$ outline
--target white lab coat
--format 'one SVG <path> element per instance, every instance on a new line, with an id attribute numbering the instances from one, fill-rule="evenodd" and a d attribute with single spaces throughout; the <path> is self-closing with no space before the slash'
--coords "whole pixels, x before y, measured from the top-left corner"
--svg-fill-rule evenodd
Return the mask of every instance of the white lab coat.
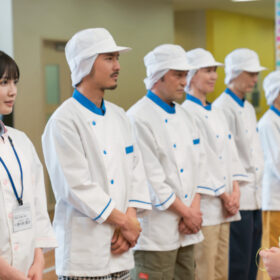
<path id="1" fill-rule="evenodd" d="M 178 227 L 180 217 L 171 211 L 165 211 L 174 201 L 176 196 L 189 207 L 196 192 L 213 195 L 212 188 L 208 183 L 205 167 L 202 163 L 205 159 L 205 155 L 202 150 L 199 135 L 189 116 L 178 104 L 174 104 L 176 113 L 169 113 L 156 103 L 146 96 L 145 96 L 129 109 L 127 113 L 131 120 L 135 128 L 137 140 L 143 156 L 144 164 L 150 188 L 153 210 L 151 214 L 146 216 L 141 219 L 142 232 L 135 250 L 162 251 L 174 250 L 182 246 L 194 244 L 203 240 L 202 233 L 187 235 L 179 234 Z M 159 102 L 162 106 L 163 101 Z"/>
<path id="2" fill-rule="evenodd" d="M 247 101 L 242 101 L 233 93 L 227 89 L 228 93 L 224 92 L 216 99 L 213 105 L 222 109 L 224 113 L 231 132 L 233 134 L 239 157 L 246 172 L 248 182 L 244 182 L 240 183 L 240 191 L 241 195 L 240 202 L 240 210 L 256 210 L 261 208 L 261 190 L 263 170 L 263 155 L 257 128 L 257 125 L 255 111 L 252 105 Z"/>
<path id="3" fill-rule="evenodd" d="M 259 122 L 258 125 L 261 142 L 264 154 L 265 165 L 264 168 L 264 173 L 262 185 L 262 209 L 270 211 L 280 211 L 280 191 L 279 193 L 280 185 L 280 112 L 276 110 L 272 106 L 263 116 Z"/>
<path id="4" fill-rule="evenodd" d="M 23 205 L 29 204 L 31 209 L 32 228 L 16 232 L 13 231 L 13 209 L 18 206 L 17 200 L 12 188 L 12 185 L 6 172 L 4 167 L 0 162 L 0 254 L 1 258 L 5 259 L 8 263 L 25 274 L 27 274 L 34 260 L 34 252 L 35 248 L 51 248 L 57 246 L 56 240 L 51 225 L 47 211 L 45 191 L 42 165 L 32 144 L 26 135 L 22 132 L 7 126 L 7 131 L 0 139 L 0 155 L 8 169 L 14 182 L 17 191 L 20 197 L 21 191 L 21 182 L 20 169 L 11 145 L 8 139 L 8 135 L 12 140 L 22 166 L 24 191 L 23 192 Z"/>
<path id="5" fill-rule="evenodd" d="M 42 139 L 44 154 L 56 200 L 54 227 L 60 246 L 56 251 L 56 271 L 57 275 L 92 276 L 100 276 L 133 268 L 134 262 L 131 250 L 119 256 L 111 254 L 111 241 L 115 228 L 104 222 L 114 208 L 124 212 L 130 207 L 142 209 L 150 209 L 150 199 L 141 158 L 133 139 L 133 133 L 128 120 L 123 110 L 110 102 L 104 101 L 106 112 L 105 116 L 97 114 L 84 107 L 92 103 L 87 99 L 86 104 L 82 104 L 72 97 L 64 102 L 52 116 L 45 129 Z"/>
<path id="6" fill-rule="evenodd" d="M 202 139 L 205 139 L 204 147 L 206 152 L 208 171 L 213 177 L 216 182 L 218 188 L 221 181 L 223 182 L 223 187 L 224 191 L 230 194 L 233 189 L 232 185 L 234 180 L 242 181 L 247 176 L 238 157 L 233 137 L 230 132 L 225 118 L 223 112 L 218 108 L 214 107 L 210 104 L 204 107 L 199 99 L 193 96 L 188 95 L 182 106 L 185 110 L 191 114 L 196 124 L 200 131 Z M 201 198 L 201 210 L 203 214 L 203 226 L 217 225 L 226 222 L 235 221 L 240 219 L 240 214 L 238 213 L 235 215 L 228 218 L 225 217 L 222 202 L 218 196 L 219 194 L 213 197 L 203 195 Z"/>

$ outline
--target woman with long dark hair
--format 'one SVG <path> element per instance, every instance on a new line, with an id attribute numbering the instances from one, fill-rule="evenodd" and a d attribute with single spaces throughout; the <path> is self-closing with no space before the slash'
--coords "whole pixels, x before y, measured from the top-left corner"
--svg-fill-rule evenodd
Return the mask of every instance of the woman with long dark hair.
<path id="1" fill-rule="evenodd" d="M 56 241 L 51 226 L 46 207 L 46 200 L 42 165 L 31 142 L 24 133 L 16 129 L 7 126 L 0 120 L 0 279 L 19 280 L 38 280 L 42 279 L 44 264 L 44 259 L 42 248 L 56 247 Z M 15 100 L 17 93 L 17 85 L 20 75 L 18 66 L 12 58 L 0 50 L 0 115 L 7 115 L 12 113 Z"/>

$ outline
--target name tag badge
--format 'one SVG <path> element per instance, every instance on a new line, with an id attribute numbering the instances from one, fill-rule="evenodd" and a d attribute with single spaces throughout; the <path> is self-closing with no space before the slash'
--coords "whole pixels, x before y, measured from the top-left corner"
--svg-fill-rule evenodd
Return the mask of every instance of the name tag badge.
<path id="1" fill-rule="evenodd" d="M 25 205 L 17 206 L 17 207 L 13 209 L 13 232 L 17 232 L 25 230 L 32 228 L 32 223 L 31 208 L 29 204 L 23 204 Z"/>

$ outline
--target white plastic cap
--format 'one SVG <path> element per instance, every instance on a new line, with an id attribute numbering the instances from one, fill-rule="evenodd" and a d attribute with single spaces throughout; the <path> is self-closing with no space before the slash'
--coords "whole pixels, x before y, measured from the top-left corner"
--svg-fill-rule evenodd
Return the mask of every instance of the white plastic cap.
<path id="1" fill-rule="evenodd" d="M 195 69 L 194 69 L 190 71 L 189 72 L 187 76 L 187 85 L 185 89 L 187 93 L 190 89 L 190 84 L 192 79 L 197 71 L 202 68 L 219 66 L 223 66 L 223 64 L 219 62 L 216 61 L 212 54 L 208 51 L 202 48 L 197 48 L 186 52 L 186 54 L 188 61 Z"/>
<path id="2" fill-rule="evenodd" d="M 226 56 L 225 61 L 225 73 L 226 75 L 225 80 L 225 84 L 228 84 L 227 85 L 244 71 L 249 72 L 259 72 L 265 70 L 266 70 L 266 68 L 260 65 L 260 63 L 258 55 L 255 51 L 245 48 L 239 48 L 237 49 L 236 49 Z"/>
<path id="3" fill-rule="evenodd" d="M 71 72 L 72 86 L 75 87 L 85 76 L 89 74 L 96 58 L 97 58 L 98 54 L 116 52 L 123 52 L 131 50 L 131 48 L 119 46 L 117 46 L 112 36 L 106 29 L 102 28 L 90 28 L 78 32 L 70 39 L 66 45 L 65 50 L 66 59 L 69 65 Z"/>
<path id="4" fill-rule="evenodd" d="M 276 98 L 278 97 L 280 90 L 280 71 L 278 70 L 279 71 L 274 71 L 267 75 L 264 80 L 263 82 L 263 86 L 265 93 L 266 98 L 267 100 L 267 104 L 271 106 Z"/>
<path id="5" fill-rule="evenodd" d="M 186 71 L 194 68 L 187 62 L 185 50 L 181 46 L 172 44 L 164 44 L 157 47 L 146 55 L 144 58 L 144 62 L 146 69 L 147 76 L 144 80 L 147 89 L 151 89 L 156 82 L 162 77 L 170 70 L 177 70 Z"/>

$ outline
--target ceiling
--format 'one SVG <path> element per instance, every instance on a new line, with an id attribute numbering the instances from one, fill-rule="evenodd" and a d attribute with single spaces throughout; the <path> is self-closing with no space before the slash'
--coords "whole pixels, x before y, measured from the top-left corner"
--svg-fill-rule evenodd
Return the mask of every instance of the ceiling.
<path id="1" fill-rule="evenodd" d="M 229 0 L 172 0 L 175 10 L 191 10 L 212 9 L 216 9 L 234 12 L 260 17 L 269 18 L 273 19 L 275 15 L 274 13 L 275 7 L 275 0 L 261 0 L 250 2 L 232 2 Z"/>

